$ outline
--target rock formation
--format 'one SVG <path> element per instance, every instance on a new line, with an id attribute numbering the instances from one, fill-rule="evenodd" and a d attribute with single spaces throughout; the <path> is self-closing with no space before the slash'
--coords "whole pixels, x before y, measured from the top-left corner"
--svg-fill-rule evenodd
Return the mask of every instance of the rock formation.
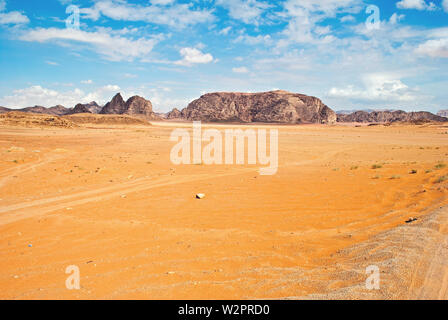
<path id="1" fill-rule="evenodd" d="M 117 93 L 112 99 L 112 100 L 105 105 L 100 112 L 100 114 L 124 114 L 126 110 L 126 104 L 122 97 L 120 93 Z"/>
<path id="2" fill-rule="evenodd" d="M 173 110 L 167 113 L 166 118 L 169 119 L 181 119 L 182 117 L 181 111 L 176 108 L 173 109 Z"/>
<path id="3" fill-rule="evenodd" d="M 120 93 L 116 94 L 112 100 L 104 106 L 100 113 L 101 114 L 122 114 L 134 116 L 142 116 L 148 119 L 156 119 L 158 118 L 155 114 L 152 109 L 152 105 L 150 101 L 138 96 L 134 96 L 130 98 L 127 102 L 124 101 Z"/>
<path id="4" fill-rule="evenodd" d="M 314 97 L 282 91 L 272 91 L 261 93 L 212 93 L 204 95 L 191 103 L 181 113 L 182 118 L 191 121 L 197 120 L 210 122 L 227 121 L 243 122 L 247 123 L 251 122 L 282 123 L 333 123 L 337 121 L 336 113 L 328 107 L 319 99 Z"/>
<path id="5" fill-rule="evenodd" d="M 29 107 L 20 109 L 12 109 L 8 108 L 0 107 L 0 113 L 13 112 L 11 111 L 18 112 L 33 113 L 38 114 L 42 114 L 55 115 L 59 116 L 64 115 L 68 113 L 70 109 L 65 108 L 64 106 L 58 105 L 50 108 L 47 108 L 40 106 Z"/>
<path id="6" fill-rule="evenodd" d="M 429 112 L 407 112 L 399 110 L 395 111 L 372 111 L 374 112 L 359 111 L 349 114 L 338 114 L 337 122 L 347 122 L 370 123 L 380 123 L 403 122 L 431 122 L 429 121 L 443 122 L 448 121 L 448 119 L 446 118 L 435 115 Z"/>

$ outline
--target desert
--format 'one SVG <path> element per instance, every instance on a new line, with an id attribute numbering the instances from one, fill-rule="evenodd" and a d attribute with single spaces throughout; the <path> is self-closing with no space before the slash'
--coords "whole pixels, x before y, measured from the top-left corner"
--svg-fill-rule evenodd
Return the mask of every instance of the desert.
<path id="1" fill-rule="evenodd" d="M 212 165 L 198 164 L 175 166 L 170 161 L 170 133 L 178 126 L 192 131 L 192 124 L 154 121 L 150 125 L 125 121 L 114 124 L 106 121 L 86 121 L 94 115 L 79 116 L 85 118 L 74 126 L 56 126 L 1 123 L 0 210 L 0 283 L 2 299 L 361 299 L 446 299 L 448 280 L 447 265 L 447 239 L 448 169 L 445 163 L 448 153 L 447 124 L 440 123 L 357 126 L 353 125 L 203 124 L 203 128 L 274 128 L 279 130 L 279 167 L 276 175 L 261 176 L 254 165 Z M 376 265 L 381 271 L 381 290 L 366 290 L 366 267 Z M 71 265 L 79 266 L 81 290 L 66 290 L 66 268 Z M 199 192 L 206 196 L 200 200 L 195 198 Z"/>
<path id="2" fill-rule="evenodd" d="M 227 319 L 231 318 L 288 319 L 309 309 L 359 317 L 390 314 L 384 307 L 363 308 L 370 299 L 396 308 L 402 318 L 405 312 L 435 314 L 436 303 L 427 308 L 411 303 L 415 300 L 448 300 L 448 0 L 193 0 L 76 0 L 26 1 L 0 0 L 0 298 L 18 318 L 23 310 L 47 315 L 49 300 L 70 301 L 70 315 L 95 316 L 77 304 L 98 306 L 98 316 L 104 318 L 105 310 L 128 317 L 141 306 L 143 317 Z M 353 312 L 358 300 L 362 300 L 361 313 Z M 29 299 L 30 307 L 16 307 Z"/>

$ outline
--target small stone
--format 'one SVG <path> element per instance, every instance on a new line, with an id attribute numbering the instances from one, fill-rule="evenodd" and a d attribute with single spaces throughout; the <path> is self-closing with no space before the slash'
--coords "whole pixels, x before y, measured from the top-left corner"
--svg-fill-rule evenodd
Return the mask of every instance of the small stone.
<path id="1" fill-rule="evenodd" d="M 201 199 L 205 198 L 205 194 L 200 193 L 196 195 L 196 199 Z"/>
<path id="2" fill-rule="evenodd" d="M 32 247 L 32 244 L 28 244 L 28 247 Z"/>
<path id="3" fill-rule="evenodd" d="M 408 224 L 414 222 L 418 220 L 419 219 L 411 217 L 406 221 L 404 221 Z"/>

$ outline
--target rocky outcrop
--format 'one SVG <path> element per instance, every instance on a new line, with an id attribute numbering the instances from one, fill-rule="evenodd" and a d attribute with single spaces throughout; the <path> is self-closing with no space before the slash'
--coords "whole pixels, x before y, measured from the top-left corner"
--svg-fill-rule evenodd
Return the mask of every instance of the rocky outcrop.
<path id="1" fill-rule="evenodd" d="M 54 115 L 45 114 L 41 114 L 33 112 L 20 112 L 14 111 L 12 112 L 8 112 L 0 115 L 0 126 L 29 127 L 47 127 L 70 128 L 74 128 L 78 127 L 78 125 L 68 120 L 58 116 Z"/>
<path id="2" fill-rule="evenodd" d="M 169 120 L 176 119 L 180 119 L 182 118 L 182 114 L 181 111 L 176 108 L 174 108 L 174 109 L 166 114 L 166 119 L 171 119 Z"/>
<path id="3" fill-rule="evenodd" d="M 100 114 L 124 114 L 126 110 L 126 103 L 122 97 L 120 93 L 117 93 L 112 99 L 112 100 L 105 105 L 100 112 Z"/>
<path id="4" fill-rule="evenodd" d="M 104 106 L 100 113 L 101 114 L 121 114 L 135 116 L 142 116 L 148 119 L 156 119 L 158 118 L 153 111 L 151 102 L 150 101 L 138 96 L 134 96 L 129 98 L 127 102 L 124 101 L 120 93 L 116 94 L 112 100 Z"/>
<path id="5" fill-rule="evenodd" d="M 0 107 L 0 115 L 1 113 L 12 112 L 23 112 L 27 113 L 44 114 L 60 116 L 67 114 L 70 110 L 60 105 L 59 105 L 49 108 L 48 108 L 40 106 L 29 107 L 20 109 L 12 109 L 8 108 Z"/>
<path id="6" fill-rule="evenodd" d="M 448 110 L 440 110 L 437 114 L 437 115 L 443 117 L 447 117 L 448 119 Z"/>
<path id="7" fill-rule="evenodd" d="M 337 121 L 336 113 L 324 104 L 317 98 L 300 94 L 291 93 L 286 91 L 273 91 L 261 93 L 227 93 L 223 92 L 206 94 L 189 104 L 189 106 L 181 112 L 182 119 L 193 121 L 204 121 L 209 122 L 228 121 L 243 122 L 247 123 L 254 122 L 279 123 L 333 123 Z"/>
<path id="8" fill-rule="evenodd" d="M 372 111 L 374 112 L 359 111 L 349 114 L 338 114 L 337 122 L 346 122 L 369 123 L 381 123 L 404 122 L 428 122 L 432 121 L 439 122 L 443 122 L 448 121 L 448 119 L 446 118 L 435 115 L 429 112 L 407 112 L 400 110 L 395 111 Z"/>

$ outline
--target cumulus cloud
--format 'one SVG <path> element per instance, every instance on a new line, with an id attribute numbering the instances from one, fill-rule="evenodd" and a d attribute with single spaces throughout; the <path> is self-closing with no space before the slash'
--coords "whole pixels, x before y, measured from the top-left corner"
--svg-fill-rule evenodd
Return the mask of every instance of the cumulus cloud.
<path id="1" fill-rule="evenodd" d="M 399 79 L 396 79 L 394 75 L 379 73 L 369 74 L 364 76 L 362 80 L 364 87 L 362 88 L 357 88 L 352 85 L 342 88 L 338 88 L 334 87 L 330 89 L 328 96 L 338 98 L 347 98 L 365 101 L 380 101 L 388 103 L 395 102 L 408 102 L 418 100 L 419 96 L 416 91 L 410 88 Z"/>
<path id="2" fill-rule="evenodd" d="M 223 7 L 229 11 L 229 16 L 234 19 L 239 20 L 247 24 L 253 24 L 258 25 L 261 21 L 261 17 L 265 10 L 272 6 L 262 1 L 254 0 L 217 0 L 216 4 Z"/>
<path id="3" fill-rule="evenodd" d="M 74 42 L 88 44 L 95 51 L 103 56 L 107 59 L 113 61 L 120 61 L 124 60 L 131 61 L 137 58 L 142 58 L 147 56 L 152 50 L 158 39 L 154 38 L 149 39 L 145 38 L 131 39 L 111 34 L 105 30 L 101 29 L 95 32 L 84 31 L 73 29 L 43 28 L 28 30 L 19 37 L 20 40 L 34 42 L 51 42 L 60 43 L 57 41 L 68 42 Z"/>
<path id="4" fill-rule="evenodd" d="M 152 4 L 147 6 L 131 4 L 123 0 L 98 0 L 92 7 L 86 8 L 82 8 L 80 11 L 83 16 L 93 20 L 97 20 L 102 16 L 115 20 L 128 21 L 140 21 L 169 26 L 175 28 L 182 28 L 200 23 L 209 22 L 215 19 L 211 11 L 206 9 L 198 10 L 193 9 L 191 4 L 181 4 L 168 0 L 155 0 L 151 1 Z"/>
<path id="5" fill-rule="evenodd" d="M 173 63 L 175 64 L 185 66 L 191 66 L 195 64 L 206 64 L 212 62 L 213 62 L 214 59 L 212 55 L 207 53 L 207 54 L 202 53 L 201 51 L 196 48 L 185 47 L 187 48 L 181 48 L 180 53 L 183 58 L 180 60 Z"/>
<path id="6" fill-rule="evenodd" d="M 63 92 L 51 89 L 45 88 L 39 85 L 35 85 L 27 88 L 14 90 L 11 95 L 7 95 L 0 99 L 0 105 L 12 108 L 23 108 L 38 105 L 48 107 L 54 106 L 59 104 L 68 107 L 72 107 L 79 103 L 88 103 L 92 101 L 96 101 L 101 104 L 109 100 L 113 94 L 119 91 L 120 87 L 116 85 L 109 85 L 99 88 L 94 91 L 87 93 L 77 88 L 69 91 L 63 91 Z"/>
<path id="7" fill-rule="evenodd" d="M 410 9 L 423 10 L 427 10 L 431 11 L 437 9 L 437 6 L 432 2 L 427 3 L 425 0 L 402 0 L 398 2 L 397 2 L 396 6 L 400 9 Z"/>
<path id="8" fill-rule="evenodd" d="M 15 25 L 20 24 L 25 24 L 29 23 L 29 21 L 28 17 L 17 11 L 5 12 L 6 8 L 6 1 L 4 0 L 0 0 L 0 25 L 4 25 L 11 24 Z"/>
<path id="9" fill-rule="evenodd" d="M 319 32 L 327 26 L 320 26 L 319 23 L 330 17 L 334 17 L 338 14 L 344 13 L 348 14 L 357 13 L 361 10 L 362 0 L 287 0 L 284 5 L 285 12 L 284 14 L 288 20 L 288 25 L 281 33 L 286 37 L 278 43 L 280 47 L 286 46 L 293 43 L 328 43 L 336 39 L 333 35 Z M 343 20 L 347 21 L 353 20 L 349 17 Z"/>
<path id="10" fill-rule="evenodd" d="M 448 58 L 448 38 L 442 38 L 444 39 L 429 40 L 419 45 L 415 51 L 416 53 L 420 55 L 424 55 L 436 58 Z"/>

